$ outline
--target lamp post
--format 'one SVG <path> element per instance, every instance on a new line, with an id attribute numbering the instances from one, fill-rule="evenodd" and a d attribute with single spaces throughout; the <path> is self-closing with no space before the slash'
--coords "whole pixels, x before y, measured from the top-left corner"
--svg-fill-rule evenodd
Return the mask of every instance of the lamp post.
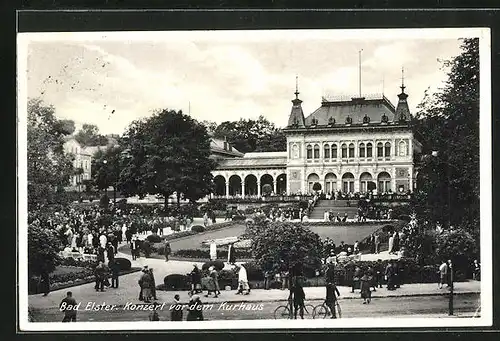
<path id="1" fill-rule="evenodd" d="M 452 261 L 448 259 L 448 263 L 450 274 L 450 290 L 448 306 L 449 310 L 448 315 L 451 316 L 454 314 L 454 306 L 453 302 L 454 298 L 454 269 Z M 455 167 L 446 161 L 440 161 L 446 165 L 447 183 L 447 210 L 448 222 L 447 227 L 450 228 L 451 224 L 451 217 L 450 213 L 451 209 L 450 205 L 451 201 L 450 180 L 450 167 Z M 438 151 L 432 151 L 432 157 L 438 157 L 439 153 Z"/>

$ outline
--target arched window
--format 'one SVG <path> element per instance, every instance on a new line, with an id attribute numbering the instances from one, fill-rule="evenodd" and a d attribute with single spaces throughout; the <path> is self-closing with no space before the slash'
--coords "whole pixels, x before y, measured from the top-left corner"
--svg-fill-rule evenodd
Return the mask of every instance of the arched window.
<path id="1" fill-rule="evenodd" d="M 311 145 L 307 145 L 307 159 L 311 159 L 313 158 L 312 147 Z"/>
<path id="2" fill-rule="evenodd" d="M 380 141 L 377 145 L 377 157 L 383 157 L 383 145 Z"/>
<path id="3" fill-rule="evenodd" d="M 385 145 L 385 157 L 390 157 L 391 155 L 391 144 L 388 142 L 386 142 Z"/>
<path id="4" fill-rule="evenodd" d="M 319 145 L 315 144 L 317 145 L 314 145 L 314 159 L 319 159 L 320 157 L 320 149 Z"/>
<path id="5" fill-rule="evenodd" d="M 347 158 L 347 146 L 346 144 L 342 144 L 341 149 L 341 155 L 342 153 L 341 157 L 343 158 Z"/>
<path id="6" fill-rule="evenodd" d="M 327 144 L 325 144 L 324 147 L 324 159 L 330 159 L 330 146 Z"/>
<path id="7" fill-rule="evenodd" d="M 403 141 L 402 140 L 399 144 L 399 156 L 406 156 L 406 143 Z"/>
<path id="8" fill-rule="evenodd" d="M 337 146 L 336 144 L 332 144 L 331 149 L 331 158 L 333 159 L 337 159 L 338 155 L 337 157 Z"/>
<path id="9" fill-rule="evenodd" d="M 359 148 L 359 156 L 360 158 L 364 158 L 365 156 L 365 145 L 364 143 L 360 143 Z"/>
<path id="10" fill-rule="evenodd" d="M 372 149 L 372 143 L 367 143 L 366 152 L 366 157 L 371 158 L 373 156 Z"/>
<path id="11" fill-rule="evenodd" d="M 350 144 L 349 145 L 349 158 L 354 158 L 354 144 L 352 143 Z"/>

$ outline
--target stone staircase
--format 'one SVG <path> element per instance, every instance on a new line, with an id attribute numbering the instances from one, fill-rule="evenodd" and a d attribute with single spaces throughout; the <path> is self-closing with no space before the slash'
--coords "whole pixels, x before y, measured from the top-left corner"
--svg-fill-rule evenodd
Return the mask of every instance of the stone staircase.
<path id="1" fill-rule="evenodd" d="M 357 200 L 350 200 L 351 207 L 348 207 L 347 200 L 330 200 L 320 199 L 317 203 L 310 215 L 309 219 L 324 219 L 324 211 L 332 211 L 335 217 L 338 215 L 343 218 L 345 213 L 347 213 L 350 219 L 354 218 L 357 213 Z"/>

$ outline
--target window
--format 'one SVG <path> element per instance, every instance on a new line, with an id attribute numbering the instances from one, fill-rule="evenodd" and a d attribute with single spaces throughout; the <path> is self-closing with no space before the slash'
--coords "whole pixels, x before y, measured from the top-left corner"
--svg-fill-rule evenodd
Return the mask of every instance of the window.
<path id="1" fill-rule="evenodd" d="M 354 158 L 354 144 L 352 143 L 350 144 L 349 145 L 349 158 Z"/>
<path id="2" fill-rule="evenodd" d="M 324 147 L 324 159 L 330 159 L 330 147 L 327 143 Z"/>
<path id="3" fill-rule="evenodd" d="M 307 159 L 312 159 L 313 154 L 312 153 L 312 147 L 313 146 L 309 145 L 307 147 Z"/>
<path id="4" fill-rule="evenodd" d="M 335 144 L 333 144 L 331 148 L 331 158 L 333 159 L 337 159 L 337 145 Z"/>
<path id="5" fill-rule="evenodd" d="M 386 142 L 385 145 L 385 157 L 390 157 L 391 155 L 391 144 L 388 142 Z"/>
<path id="6" fill-rule="evenodd" d="M 367 143 L 366 152 L 366 156 L 369 158 L 373 157 L 372 156 L 372 143 Z"/>
<path id="7" fill-rule="evenodd" d="M 347 158 L 347 146 L 346 144 L 342 144 L 341 148 L 342 152 L 341 151 L 342 155 L 342 158 Z"/>
<path id="8" fill-rule="evenodd" d="M 292 158 L 296 159 L 299 158 L 299 147 L 297 145 L 293 145 L 292 148 Z"/>
<path id="9" fill-rule="evenodd" d="M 314 159 L 319 159 L 320 157 L 320 149 L 319 145 L 316 144 L 314 147 Z"/>
<path id="10" fill-rule="evenodd" d="M 402 140 L 399 144 L 399 156 L 406 156 L 406 143 L 403 141 Z"/>
<path id="11" fill-rule="evenodd" d="M 360 158 L 364 158 L 365 156 L 365 144 L 363 143 L 362 142 L 359 146 L 359 156 Z"/>
<path id="12" fill-rule="evenodd" d="M 383 145 L 380 141 L 377 145 L 377 157 L 383 157 Z"/>

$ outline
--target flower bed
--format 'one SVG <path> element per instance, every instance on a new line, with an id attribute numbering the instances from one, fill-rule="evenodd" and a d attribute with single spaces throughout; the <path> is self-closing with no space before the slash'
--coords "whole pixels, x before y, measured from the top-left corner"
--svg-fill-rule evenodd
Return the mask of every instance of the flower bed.
<path id="1" fill-rule="evenodd" d="M 163 240 L 171 240 L 185 237 L 193 235 L 200 233 L 204 233 L 202 232 L 198 232 L 190 230 L 189 230 L 184 231 L 175 233 L 165 236 L 162 237 Z M 238 222 L 229 221 L 227 222 L 219 223 L 207 226 L 204 231 L 204 232 L 208 231 L 212 231 L 220 229 L 229 227 L 234 225 Z"/>
<path id="2" fill-rule="evenodd" d="M 210 254 L 209 250 L 199 249 L 181 249 L 173 252 L 172 256 L 177 257 L 183 258 L 204 259 L 210 259 Z M 235 255 L 236 259 L 251 259 L 252 255 L 250 250 L 238 249 L 234 249 L 233 251 Z M 228 250 L 218 250 L 217 253 L 218 258 L 227 259 L 228 254 Z M 163 253 L 163 249 L 161 252 Z"/>

